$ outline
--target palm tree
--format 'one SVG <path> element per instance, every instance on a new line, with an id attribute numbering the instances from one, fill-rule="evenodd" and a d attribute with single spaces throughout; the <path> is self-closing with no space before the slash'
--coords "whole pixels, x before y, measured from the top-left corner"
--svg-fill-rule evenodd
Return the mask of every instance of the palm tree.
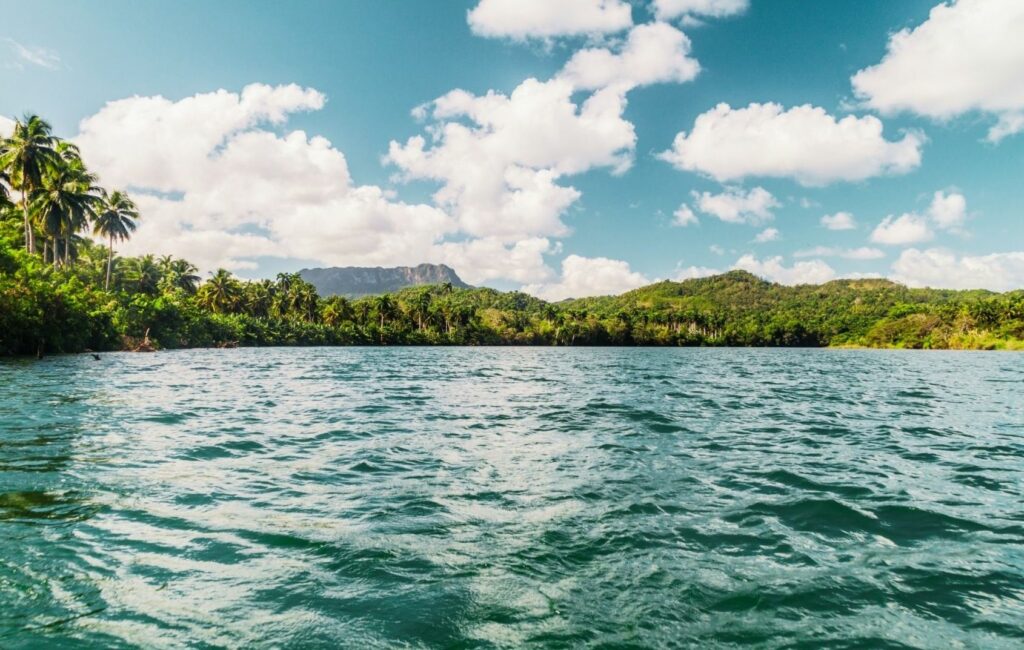
<path id="1" fill-rule="evenodd" d="M 43 174 L 41 185 L 32 195 L 32 212 L 39 223 L 52 240 L 53 262 L 55 267 L 60 257 L 58 241 L 63 238 L 65 266 L 70 263 L 72 237 L 87 225 L 88 221 L 94 218 L 101 201 L 97 194 L 100 190 L 95 186 L 96 176 L 87 172 L 74 146 L 63 142 L 58 142 L 56 149 L 60 155 L 60 159 Z"/>
<path id="2" fill-rule="evenodd" d="M 148 294 L 156 294 L 162 278 L 162 273 L 153 255 L 146 255 L 139 257 L 127 259 L 125 265 L 127 278 L 137 292 Z"/>
<path id="3" fill-rule="evenodd" d="M 324 324 L 330 327 L 334 327 L 339 323 L 348 320 L 352 320 L 354 313 L 350 301 L 342 296 L 333 296 L 321 301 L 320 317 Z"/>
<path id="4" fill-rule="evenodd" d="M 46 170 L 58 162 L 59 156 L 56 150 L 57 138 L 52 135 L 52 128 L 48 123 L 35 115 L 27 115 L 21 120 L 16 121 L 12 136 L 6 141 L 3 153 L 0 157 L 0 169 L 6 169 L 14 187 L 20 191 L 25 233 L 26 249 L 31 253 L 35 253 L 35 241 L 29 214 L 29 195 L 41 186 Z"/>
<path id="5" fill-rule="evenodd" d="M 425 289 L 418 292 L 413 299 L 413 307 L 417 320 L 418 330 L 421 331 L 424 329 L 424 320 L 429 313 L 432 299 L 431 293 L 429 289 Z"/>
<path id="6" fill-rule="evenodd" d="M 384 294 L 374 298 L 374 305 L 378 313 L 380 321 L 380 327 L 383 328 L 386 320 L 392 318 L 394 315 L 396 307 L 395 302 L 389 294 Z"/>
<path id="7" fill-rule="evenodd" d="M 170 266 L 170 271 L 173 275 L 174 279 L 174 286 L 190 294 L 194 294 L 202 278 L 198 274 L 198 268 L 187 260 L 181 259 L 175 259 Z"/>
<path id="8" fill-rule="evenodd" d="M 6 168 L 0 167 L 0 211 L 12 206 L 10 199 L 10 190 L 11 180 L 9 172 Z M 0 137 L 0 159 L 2 159 L 7 149 L 7 140 Z"/>
<path id="9" fill-rule="evenodd" d="M 164 255 L 159 258 L 157 263 L 162 273 L 161 288 L 164 292 L 179 289 L 189 294 L 194 294 L 201 279 L 195 266 L 186 260 L 174 258 L 170 255 Z"/>
<path id="10" fill-rule="evenodd" d="M 251 316 L 265 319 L 270 315 L 274 300 L 276 290 L 276 286 L 271 280 L 265 279 L 257 282 L 253 282 L 245 284 L 243 299 L 244 306 L 246 310 Z"/>
<path id="11" fill-rule="evenodd" d="M 108 250 L 106 276 L 104 286 L 105 290 L 109 290 L 113 253 L 112 249 L 114 240 L 126 241 L 136 228 L 136 221 L 139 217 L 136 206 L 124 192 L 116 191 L 108 196 L 105 192 L 101 196 L 102 203 L 94 219 L 94 233 L 106 237 L 108 241 Z"/>
<path id="12" fill-rule="evenodd" d="M 231 310 L 236 305 L 241 293 L 241 286 L 226 269 L 218 269 L 200 289 L 198 297 L 202 304 L 216 313 L 221 313 Z"/>

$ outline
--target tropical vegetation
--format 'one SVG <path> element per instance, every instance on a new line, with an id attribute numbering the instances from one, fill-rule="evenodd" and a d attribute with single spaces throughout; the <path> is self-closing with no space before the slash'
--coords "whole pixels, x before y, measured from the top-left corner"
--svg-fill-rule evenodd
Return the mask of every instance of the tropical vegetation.
<path id="1" fill-rule="evenodd" d="M 243 281 L 220 268 L 203 281 L 197 268 L 186 260 L 165 256 L 121 257 L 114 247 L 129 239 L 143 216 L 126 192 L 103 190 L 74 145 L 55 137 L 49 125 L 35 115 L 17 121 L 12 137 L 0 140 L 0 355 L 37 355 L 66 352 L 201 347 L 292 345 L 630 345 L 683 346 L 858 346 L 911 348 L 1024 349 L 1024 290 L 1000 294 L 984 291 L 913 289 L 885 280 L 840 280 L 821 285 L 781 286 L 740 271 L 683 282 L 660 282 L 622 295 L 549 303 L 520 292 L 441 285 L 408 288 L 391 294 L 352 299 L 319 296 L 314 287 L 297 274 L 284 273 L 271 280 Z"/>

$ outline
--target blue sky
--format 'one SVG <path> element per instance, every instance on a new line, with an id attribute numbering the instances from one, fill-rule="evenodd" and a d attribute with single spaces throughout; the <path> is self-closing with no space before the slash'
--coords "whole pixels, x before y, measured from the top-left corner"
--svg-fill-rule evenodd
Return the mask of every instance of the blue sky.
<path id="1" fill-rule="evenodd" d="M 75 138 L 105 185 L 128 187 L 143 209 L 143 227 L 124 253 L 165 252 L 195 260 L 205 271 L 223 265 L 248 278 L 314 265 L 387 265 L 446 262 L 473 283 L 527 290 L 548 298 L 616 292 L 656 279 L 694 276 L 739 267 L 787 284 L 880 274 L 914 285 L 1008 289 L 1024 285 L 1024 45 L 1024 4 L 1011 0 L 902 0 L 748 0 L 477 0 L 433 2 L 110 2 L 0 2 L 0 116 L 41 113 L 63 137 Z"/>

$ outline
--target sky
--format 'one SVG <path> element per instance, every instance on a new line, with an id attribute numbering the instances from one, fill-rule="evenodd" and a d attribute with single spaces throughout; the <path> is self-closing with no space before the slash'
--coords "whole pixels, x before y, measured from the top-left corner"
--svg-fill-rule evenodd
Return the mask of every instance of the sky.
<path id="1" fill-rule="evenodd" d="M 222 267 L 250 279 L 313 266 L 383 266 L 446 263 L 472 284 L 525 291 L 549 299 L 617 293 L 658 280 L 697 277 L 739 268 L 786 285 L 882 275 L 913 286 L 1007 290 L 1024 287 L 1024 11 L 1020 0 L 832 0 L 477 0 L 201 1 L 107 0 L 101 3 L 0 0 L 0 132 L 25 113 L 41 114 L 60 136 L 76 141 L 104 187 L 129 190 L 143 214 L 136 236 L 118 252 L 169 254 L 190 259 L 206 272 Z"/>

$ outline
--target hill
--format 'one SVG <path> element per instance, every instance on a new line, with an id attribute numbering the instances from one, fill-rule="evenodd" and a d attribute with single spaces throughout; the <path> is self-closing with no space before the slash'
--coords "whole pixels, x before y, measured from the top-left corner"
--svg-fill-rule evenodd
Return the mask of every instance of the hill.
<path id="1" fill-rule="evenodd" d="M 549 303 L 523 293 L 457 286 L 458 277 L 445 273 L 440 278 L 455 280 L 351 299 L 337 295 L 324 297 L 298 274 L 281 274 L 275 280 L 241 281 L 222 269 L 201 285 L 194 267 L 182 260 L 155 257 L 115 258 L 109 289 L 105 288 L 107 249 L 88 240 L 78 241 L 73 261 L 58 267 L 23 249 L 18 214 L 0 219 L 0 354 L 37 354 L 91 350 L 287 345 L 556 345 L 719 346 L 857 346 L 893 348 L 1024 349 L 1024 291 L 1003 292 L 915 289 L 885 280 L 839 280 L 820 285 L 782 286 L 741 271 L 680 282 L 660 282 L 619 295 Z M 424 274 L 384 274 L 379 282 L 395 278 L 404 283 L 434 279 Z M 380 286 L 372 272 L 356 291 Z"/>
<path id="2" fill-rule="evenodd" d="M 300 277 L 314 286 L 320 296 L 343 296 L 348 298 L 394 292 L 407 287 L 438 284 L 449 284 L 458 288 L 470 288 L 458 276 L 455 271 L 446 265 L 422 264 L 414 267 L 337 267 L 304 269 L 299 272 Z"/>

